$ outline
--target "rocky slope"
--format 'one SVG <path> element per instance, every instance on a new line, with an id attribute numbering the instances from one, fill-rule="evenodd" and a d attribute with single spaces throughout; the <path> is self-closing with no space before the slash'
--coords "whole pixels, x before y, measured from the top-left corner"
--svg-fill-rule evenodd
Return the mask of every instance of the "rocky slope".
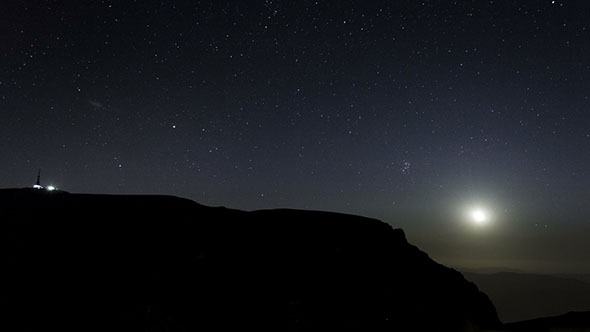
<path id="1" fill-rule="evenodd" d="M 488 298 L 458 272 L 432 261 L 426 254 L 407 242 L 403 232 L 377 220 L 334 213 L 292 210 L 268 210 L 249 212 L 203 206 L 189 200 L 166 196 L 117 196 L 72 194 L 39 190 L 0 190 L 0 216 L 4 288 L 2 297 L 4 318 L 0 323 L 14 331 L 49 329 L 99 331 L 181 331 L 242 329 L 305 330 L 420 331 L 475 331 L 481 328 L 496 328 L 500 325 L 494 307 Z"/>

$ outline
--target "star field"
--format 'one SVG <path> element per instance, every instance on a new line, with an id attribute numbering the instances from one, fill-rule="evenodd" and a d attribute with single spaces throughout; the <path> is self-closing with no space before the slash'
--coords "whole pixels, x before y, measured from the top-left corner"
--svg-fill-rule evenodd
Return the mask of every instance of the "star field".
<path id="1" fill-rule="evenodd" d="M 340 211 L 376 217 L 408 230 L 409 236 L 440 257 L 462 257 L 464 251 L 475 246 L 453 232 L 453 207 L 473 199 L 492 201 L 503 224 L 493 241 L 513 241 L 525 260 L 538 259 L 535 249 L 550 232 L 561 238 L 590 229 L 590 175 L 587 170 L 590 160 L 590 24 L 590 6 L 582 1 L 162 1 L 8 2 L 1 15 L 0 122 L 1 187 L 31 186 L 38 167 L 43 169 L 43 179 L 71 192 L 126 193 L 153 193 L 179 195 L 206 204 L 248 209 L 286 207 Z M 500 250 L 487 248 L 480 253 L 488 259 Z"/>

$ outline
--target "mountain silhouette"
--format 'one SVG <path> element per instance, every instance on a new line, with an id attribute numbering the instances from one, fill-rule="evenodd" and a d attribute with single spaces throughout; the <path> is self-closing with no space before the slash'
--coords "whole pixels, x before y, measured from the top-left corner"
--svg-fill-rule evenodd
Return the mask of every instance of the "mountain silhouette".
<path id="1" fill-rule="evenodd" d="M 282 209 L 247 212 L 219 207 L 207 207 L 186 199 L 168 196 L 136 196 L 73 194 L 30 189 L 0 189 L 0 211 L 4 284 L 2 324 L 7 331 L 62 330 L 93 331 L 206 331 L 227 329 L 290 331 L 318 330 L 397 331 L 474 331 L 501 327 L 492 303 L 473 283 L 466 281 L 460 273 L 435 262 L 426 254 L 407 242 L 403 231 L 374 219 L 335 213 Z"/>

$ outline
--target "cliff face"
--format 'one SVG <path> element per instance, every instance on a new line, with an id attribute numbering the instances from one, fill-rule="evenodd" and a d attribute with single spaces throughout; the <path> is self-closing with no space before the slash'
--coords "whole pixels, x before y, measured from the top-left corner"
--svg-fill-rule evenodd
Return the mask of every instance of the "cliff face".
<path id="1" fill-rule="evenodd" d="M 248 212 L 203 206 L 188 200 L 164 196 L 117 196 L 83 195 L 25 190 L 0 190 L 0 204 L 5 282 L 5 323 L 17 330 L 53 329 L 149 331 L 174 331 L 242 329 L 304 330 L 473 331 L 479 328 L 494 328 L 500 325 L 494 308 L 489 299 L 459 273 L 434 262 L 424 253 L 406 241 L 403 231 L 373 219 L 325 212 L 289 210 L 271 210 Z"/>

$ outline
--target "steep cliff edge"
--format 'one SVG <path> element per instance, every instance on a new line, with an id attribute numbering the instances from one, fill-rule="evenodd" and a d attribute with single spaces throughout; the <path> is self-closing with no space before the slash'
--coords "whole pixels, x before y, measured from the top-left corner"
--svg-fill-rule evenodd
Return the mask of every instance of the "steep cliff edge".
<path id="1" fill-rule="evenodd" d="M 494 307 L 488 298 L 458 272 L 438 264 L 406 240 L 403 232 L 375 219 L 326 212 L 291 210 L 268 210 L 249 212 L 203 206 L 189 200 L 166 196 L 128 196 L 84 195 L 22 189 L 18 190 L 0 190 L 0 209 L 2 254 L 5 270 L 4 323 L 14 330 L 59 329 L 64 330 L 168 331 L 223 330 L 228 328 L 288 330 L 439 331 L 474 331 L 480 328 L 496 328 L 500 326 Z"/>

